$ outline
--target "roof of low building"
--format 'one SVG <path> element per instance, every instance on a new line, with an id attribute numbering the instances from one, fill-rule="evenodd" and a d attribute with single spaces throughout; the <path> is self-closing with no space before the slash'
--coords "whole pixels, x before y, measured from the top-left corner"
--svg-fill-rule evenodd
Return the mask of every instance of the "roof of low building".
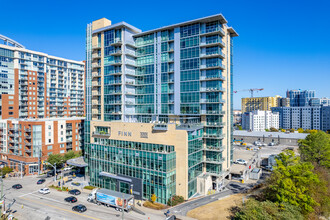
<path id="1" fill-rule="evenodd" d="M 233 133 L 234 136 L 238 136 L 255 137 L 264 137 L 262 136 L 269 137 L 276 137 L 291 139 L 305 139 L 308 134 L 309 133 L 293 133 L 275 132 L 257 131 L 253 131 L 239 130 L 235 130 Z"/>

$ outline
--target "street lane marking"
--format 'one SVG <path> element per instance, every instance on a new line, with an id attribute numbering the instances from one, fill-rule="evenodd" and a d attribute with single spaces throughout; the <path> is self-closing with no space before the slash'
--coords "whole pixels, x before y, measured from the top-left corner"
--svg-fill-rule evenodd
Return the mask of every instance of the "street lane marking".
<path id="1" fill-rule="evenodd" d="M 36 203 L 43 205 L 44 205 L 60 210 L 71 213 L 82 216 L 88 218 L 97 220 L 101 220 L 97 218 L 96 218 L 83 214 L 69 210 L 68 210 L 58 207 L 44 203 L 36 201 L 32 199 L 24 198 L 22 196 L 22 199 L 30 201 Z"/>
<path id="2" fill-rule="evenodd" d="M 28 195 L 38 192 L 39 191 L 36 191 L 32 192 L 18 196 L 18 197 L 22 197 Z"/>

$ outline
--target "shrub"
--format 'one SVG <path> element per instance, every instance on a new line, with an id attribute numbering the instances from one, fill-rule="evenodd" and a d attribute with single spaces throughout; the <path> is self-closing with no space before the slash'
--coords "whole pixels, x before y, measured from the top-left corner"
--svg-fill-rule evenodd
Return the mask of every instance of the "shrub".
<path id="1" fill-rule="evenodd" d="M 143 206 L 145 206 L 145 207 L 157 210 L 165 209 L 167 207 L 163 204 L 159 203 L 154 203 L 150 201 L 145 201 L 147 202 L 144 202 Z"/>
<path id="2" fill-rule="evenodd" d="M 91 186 L 85 186 L 84 189 L 91 190 L 92 190 L 97 187 Z"/>
<path id="3" fill-rule="evenodd" d="M 172 206 L 176 206 L 176 205 L 184 202 L 184 198 L 181 196 L 173 195 L 175 196 L 173 196 L 168 200 L 167 205 Z"/>

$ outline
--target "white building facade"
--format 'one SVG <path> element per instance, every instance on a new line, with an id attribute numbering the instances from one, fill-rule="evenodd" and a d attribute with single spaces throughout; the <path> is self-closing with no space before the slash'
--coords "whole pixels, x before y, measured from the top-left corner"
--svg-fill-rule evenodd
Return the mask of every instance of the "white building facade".
<path id="1" fill-rule="evenodd" d="M 273 113 L 270 111 L 265 111 L 255 110 L 257 111 L 248 112 L 243 114 L 242 117 L 242 126 L 244 130 L 259 131 L 265 131 L 265 129 L 275 128 L 278 129 L 279 127 L 279 113 Z"/>

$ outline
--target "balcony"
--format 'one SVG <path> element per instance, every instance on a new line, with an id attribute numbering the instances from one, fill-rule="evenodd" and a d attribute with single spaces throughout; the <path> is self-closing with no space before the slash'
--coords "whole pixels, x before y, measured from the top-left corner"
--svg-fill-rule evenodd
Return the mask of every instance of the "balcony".
<path id="1" fill-rule="evenodd" d="M 216 110 L 201 110 L 201 114 L 204 115 L 222 115 L 226 113 L 224 111 Z"/>
<path id="2" fill-rule="evenodd" d="M 120 60 L 115 60 L 111 63 L 109 64 L 113 66 L 118 66 L 122 65 L 122 61 Z"/>
<path id="3" fill-rule="evenodd" d="M 92 68 L 101 68 L 101 64 L 92 64 Z"/>
<path id="4" fill-rule="evenodd" d="M 97 53 L 96 54 L 92 54 L 92 59 L 100 59 L 101 58 L 101 54 Z"/>
<path id="5" fill-rule="evenodd" d="M 209 39 L 211 40 L 206 39 L 206 41 L 201 43 L 200 46 L 201 47 L 209 47 L 218 46 L 225 47 L 225 43 L 220 39 L 222 38 L 219 38 L 215 39 Z"/>
<path id="6" fill-rule="evenodd" d="M 209 75 L 207 76 L 201 76 L 200 79 L 202 81 L 210 81 L 219 80 L 224 81 L 225 79 L 226 78 L 220 75 Z"/>
<path id="7" fill-rule="evenodd" d="M 122 54 L 122 50 L 115 50 L 114 52 L 109 55 L 116 56 L 121 56 Z"/>
<path id="8" fill-rule="evenodd" d="M 205 126 L 210 127 L 223 127 L 225 124 L 225 122 L 207 122 L 206 121 Z"/>
<path id="9" fill-rule="evenodd" d="M 92 103 L 92 105 L 100 105 L 102 104 L 98 101 L 93 100 Z"/>
<path id="10" fill-rule="evenodd" d="M 27 139 L 31 139 L 31 136 L 29 135 L 25 135 L 26 140 Z"/>
<path id="11" fill-rule="evenodd" d="M 94 82 L 96 81 L 92 82 L 92 86 L 94 87 L 98 87 L 101 86 L 101 82 Z"/>
<path id="12" fill-rule="evenodd" d="M 219 34 L 223 36 L 225 36 L 225 34 L 224 30 L 220 27 L 212 27 L 201 31 L 200 36 L 206 36 L 210 35 Z"/>
<path id="13" fill-rule="evenodd" d="M 218 62 L 220 63 L 207 63 L 206 65 L 204 64 L 200 66 L 201 71 L 202 70 L 215 69 L 220 69 L 224 70 L 225 68 L 225 67 L 222 63 Z"/>
<path id="14" fill-rule="evenodd" d="M 201 87 L 200 92 L 224 92 L 224 89 L 223 89 L 219 87 L 208 87 L 204 88 L 206 87 Z"/>
<path id="15" fill-rule="evenodd" d="M 219 139 L 223 139 L 225 136 L 225 135 L 220 133 L 216 134 L 210 134 L 204 133 L 203 138 Z"/>
<path id="16" fill-rule="evenodd" d="M 98 137 L 110 137 L 110 133 L 104 132 L 100 132 L 94 131 L 92 134 L 93 136 Z"/>
<path id="17" fill-rule="evenodd" d="M 95 45 L 92 45 L 92 49 L 94 50 L 95 49 L 101 49 L 101 45 L 99 44 Z"/>
<path id="18" fill-rule="evenodd" d="M 92 72 L 92 77 L 101 77 L 101 73 L 99 72 Z"/>
<path id="19" fill-rule="evenodd" d="M 224 159 L 222 158 L 206 158 L 204 162 L 209 163 L 222 164 L 224 161 Z"/>
<path id="20" fill-rule="evenodd" d="M 225 149 L 223 147 L 211 146 L 208 146 L 204 147 L 204 150 L 216 152 L 221 152 Z"/>
<path id="21" fill-rule="evenodd" d="M 109 44 L 112 46 L 121 46 L 122 44 L 122 43 L 121 39 L 117 38 L 115 38 L 113 43 Z"/>

